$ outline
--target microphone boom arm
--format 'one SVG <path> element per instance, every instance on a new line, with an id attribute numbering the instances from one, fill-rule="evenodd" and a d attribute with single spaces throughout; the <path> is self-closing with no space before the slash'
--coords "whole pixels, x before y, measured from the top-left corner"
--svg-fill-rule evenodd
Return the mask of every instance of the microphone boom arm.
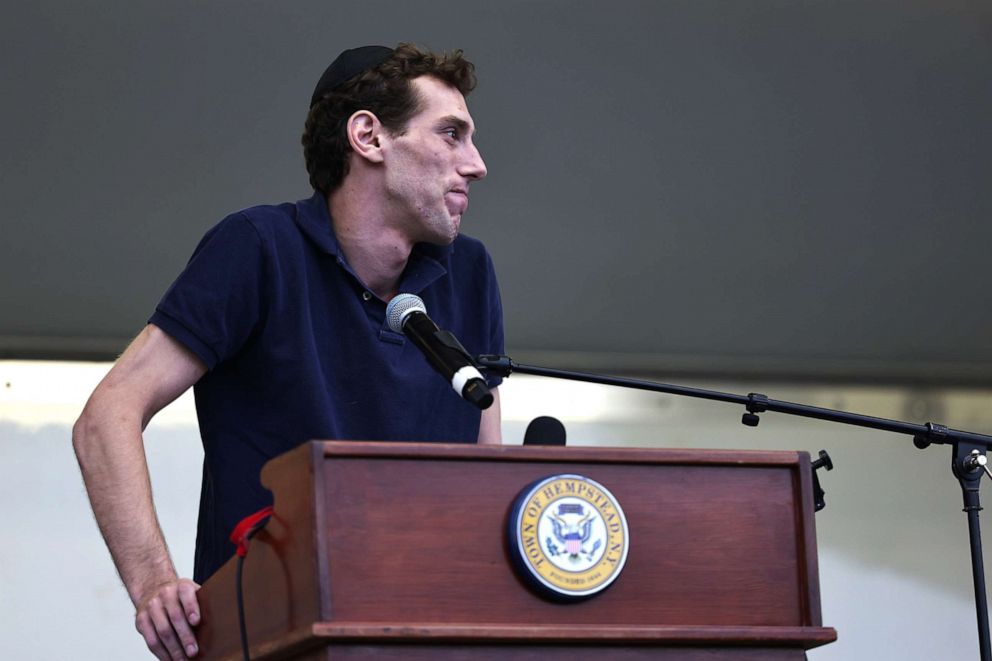
<path id="1" fill-rule="evenodd" d="M 956 442 L 967 442 L 976 444 L 986 449 L 992 448 L 992 436 L 947 428 L 946 426 L 930 422 L 922 425 L 772 399 L 760 393 L 751 393 L 743 395 L 649 381 L 520 364 L 505 355 L 479 355 L 475 361 L 480 368 L 493 371 L 507 378 L 514 372 L 519 373 L 615 386 L 738 404 L 747 408 L 742 422 L 750 426 L 757 426 L 757 413 L 775 412 L 898 433 L 912 436 L 917 447 L 922 449 L 931 444 L 952 444 Z"/>

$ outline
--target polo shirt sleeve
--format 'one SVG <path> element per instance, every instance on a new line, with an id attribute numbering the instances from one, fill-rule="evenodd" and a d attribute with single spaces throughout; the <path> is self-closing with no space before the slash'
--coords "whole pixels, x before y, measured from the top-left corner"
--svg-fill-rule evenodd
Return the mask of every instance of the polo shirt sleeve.
<path id="1" fill-rule="evenodd" d="M 159 327 L 199 357 L 209 369 L 236 353 L 258 327 L 262 313 L 262 295 L 265 263 L 263 247 L 257 230 L 247 217 L 240 213 L 229 216 L 207 232 L 195 250 L 186 267 L 162 298 L 148 322 Z"/>

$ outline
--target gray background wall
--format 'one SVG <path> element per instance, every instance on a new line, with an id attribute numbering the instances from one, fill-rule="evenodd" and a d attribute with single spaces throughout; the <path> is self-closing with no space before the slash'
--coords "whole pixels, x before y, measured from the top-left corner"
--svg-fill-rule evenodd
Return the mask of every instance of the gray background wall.
<path id="1" fill-rule="evenodd" d="M 692 373 L 992 382 L 992 307 L 985 305 L 991 200 L 992 5 L 979 1 L 564 2 L 363 2 L 350 7 L 328 2 L 178 2 L 80 3 L 44 1 L 7 4 L 0 40 L 5 101 L 0 108 L 4 250 L 0 266 L 0 353 L 9 356 L 111 357 L 137 331 L 204 231 L 233 209 L 309 195 L 298 140 L 312 85 L 328 62 L 345 46 L 414 40 L 437 49 L 464 48 L 477 65 L 482 83 L 470 100 L 491 178 L 475 188 L 465 230 L 487 241 L 496 261 L 507 305 L 508 351 L 565 365 Z"/>

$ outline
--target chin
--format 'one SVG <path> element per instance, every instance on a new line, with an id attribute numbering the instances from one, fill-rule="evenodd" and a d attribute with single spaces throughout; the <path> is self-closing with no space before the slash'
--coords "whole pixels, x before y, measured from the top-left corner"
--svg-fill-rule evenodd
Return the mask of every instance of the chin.
<path id="1" fill-rule="evenodd" d="M 430 213 L 421 212 L 418 225 L 413 228 L 415 230 L 414 241 L 418 242 L 444 246 L 452 243 L 459 234 L 462 217 L 461 213 L 453 213 L 450 209 L 436 208 Z"/>
<path id="2" fill-rule="evenodd" d="M 439 245 L 450 245 L 458 235 L 460 230 L 460 217 L 455 217 L 445 222 L 437 227 L 437 231 L 433 233 L 427 242 Z"/>

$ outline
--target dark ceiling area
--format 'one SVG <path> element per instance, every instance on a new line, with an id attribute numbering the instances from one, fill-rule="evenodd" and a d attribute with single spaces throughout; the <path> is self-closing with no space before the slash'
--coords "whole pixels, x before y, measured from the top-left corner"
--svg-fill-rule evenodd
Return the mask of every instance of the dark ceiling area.
<path id="1" fill-rule="evenodd" d="M 475 187 L 463 230 L 487 243 L 501 279 L 508 351 L 516 360 L 595 370 L 707 376 L 751 376 L 992 385 L 992 307 L 989 303 L 988 253 L 992 240 L 992 5 L 986 2 L 567 2 L 363 3 L 352 12 L 333 3 L 139 2 L 86 5 L 64 1 L 8 4 L 0 34 L 5 100 L 0 106 L 3 224 L 0 270 L 0 358 L 112 358 L 142 326 L 206 229 L 237 208 L 309 197 L 299 138 L 313 83 L 339 50 L 362 44 L 414 41 L 438 50 L 461 48 L 476 65 L 481 85 L 468 99 L 490 176 Z"/>

